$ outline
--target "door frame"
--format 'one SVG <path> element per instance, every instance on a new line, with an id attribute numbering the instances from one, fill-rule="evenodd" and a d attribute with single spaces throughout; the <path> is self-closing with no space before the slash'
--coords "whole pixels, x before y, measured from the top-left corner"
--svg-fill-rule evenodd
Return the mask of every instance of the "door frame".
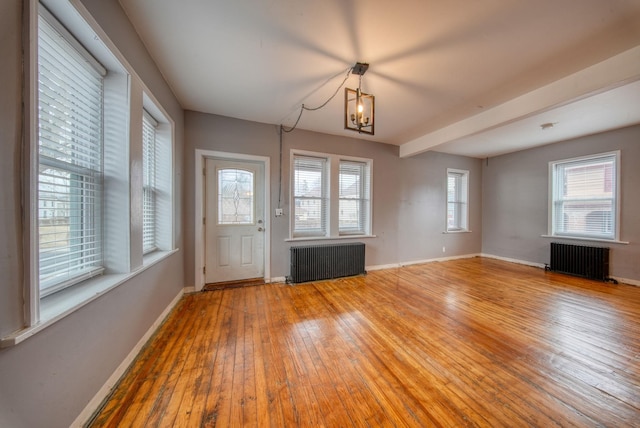
<path id="1" fill-rule="evenodd" d="M 194 281 L 195 291 L 201 291 L 205 284 L 205 277 L 203 269 L 205 265 L 206 255 L 204 219 L 206 215 L 204 173 L 207 158 L 214 158 L 232 161 L 244 162 L 248 161 L 261 163 L 264 167 L 263 191 L 264 197 L 264 222 L 265 228 L 264 241 L 264 282 L 270 282 L 270 249 L 271 245 L 270 224 L 270 158 L 265 156 L 250 155 L 209 150 L 195 149 L 195 247 L 194 256 L 195 260 Z"/>

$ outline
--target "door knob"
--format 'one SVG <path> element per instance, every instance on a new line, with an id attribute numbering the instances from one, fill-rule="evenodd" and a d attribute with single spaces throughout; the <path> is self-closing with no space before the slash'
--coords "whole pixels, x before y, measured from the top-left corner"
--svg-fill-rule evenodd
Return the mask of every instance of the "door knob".
<path id="1" fill-rule="evenodd" d="M 258 230 L 259 231 L 261 232 L 265 230 L 266 229 L 264 229 L 261 227 L 259 227 Z"/>

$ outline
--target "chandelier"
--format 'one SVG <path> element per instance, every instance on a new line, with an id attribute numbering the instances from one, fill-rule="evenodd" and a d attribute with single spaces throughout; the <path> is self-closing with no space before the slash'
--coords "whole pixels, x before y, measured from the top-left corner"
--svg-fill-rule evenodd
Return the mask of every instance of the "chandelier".
<path id="1" fill-rule="evenodd" d="M 357 89 L 345 88 L 345 129 L 367 134 L 374 135 L 374 104 L 375 98 L 373 95 L 364 93 L 361 89 L 362 85 L 362 77 L 369 67 L 369 64 L 357 62 L 352 69 L 351 73 L 359 76 L 359 83 Z"/>

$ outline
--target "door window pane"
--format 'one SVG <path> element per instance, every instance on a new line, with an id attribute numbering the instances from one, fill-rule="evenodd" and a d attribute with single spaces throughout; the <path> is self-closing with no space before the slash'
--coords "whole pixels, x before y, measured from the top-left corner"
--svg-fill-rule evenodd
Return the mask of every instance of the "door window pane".
<path id="1" fill-rule="evenodd" d="M 253 172 L 239 169 L 218 169 L 218 224 L 223 225 L 229 225 L 254 224 L 254 198 L 255 178 Z"/>

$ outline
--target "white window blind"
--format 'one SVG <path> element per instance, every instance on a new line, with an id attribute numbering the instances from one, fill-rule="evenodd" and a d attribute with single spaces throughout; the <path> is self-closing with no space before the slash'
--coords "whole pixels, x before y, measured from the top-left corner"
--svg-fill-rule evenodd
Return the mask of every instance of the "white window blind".
<path id="1" fill-rule="evenodd" d="M 559 235 L 605 239 L 616 239 L 617 195 L 617 153 L 610 153 L 591 157 L 551 163 L 552 179 L 552 235 Z"/>
<path id="2" fill-rule="evenodd" d="M 294 213 L 293 236 L 325 236 L 327 232 L 328 191 L 327 186 L 327 159 L 316 157 L 295 155 L 293 162 L 294 173 L 293 180 Z"/>
<path id="3" fill-rule="evenodd" d="M 38 97 L 39 165 L 38 187 L 39 279 L 41 297 L 79 281 L 102 272 L 102 232 L 101 228 L 102 162 L 103 81 L 101 72 L 94 68 L 95 60 L 89 58 L 87 53 L 78 51 L 79 44 L 50 17 L 46 19 L 40 14 L 38 24 Z"/>
<path id="4" fill-rule="evenodd" d="M 143 251 L 145 254 L 155 250 L 157 248 L 156 239 L 156 207 L 157 203 L 156 168 L 157 149 L 156 134 L 157 122 L 145 111 L 143 115 L 142 132 L 143 130 Z"/>
<path id="5" fill-rule="evenodd" d="M 361 234 L 367 231 L 367 222 L 369 210 L 369 168 L 367 163 L 363 162 L 349 161 L 341 160 L 339 166 L 339 230 L 340 234 Z"/>
<path id="6" fill-rule="evenodd" d="M 468 171 L 448 169 L 447 172 L 447 231 L 464 231 L 468 230 Z"/>

